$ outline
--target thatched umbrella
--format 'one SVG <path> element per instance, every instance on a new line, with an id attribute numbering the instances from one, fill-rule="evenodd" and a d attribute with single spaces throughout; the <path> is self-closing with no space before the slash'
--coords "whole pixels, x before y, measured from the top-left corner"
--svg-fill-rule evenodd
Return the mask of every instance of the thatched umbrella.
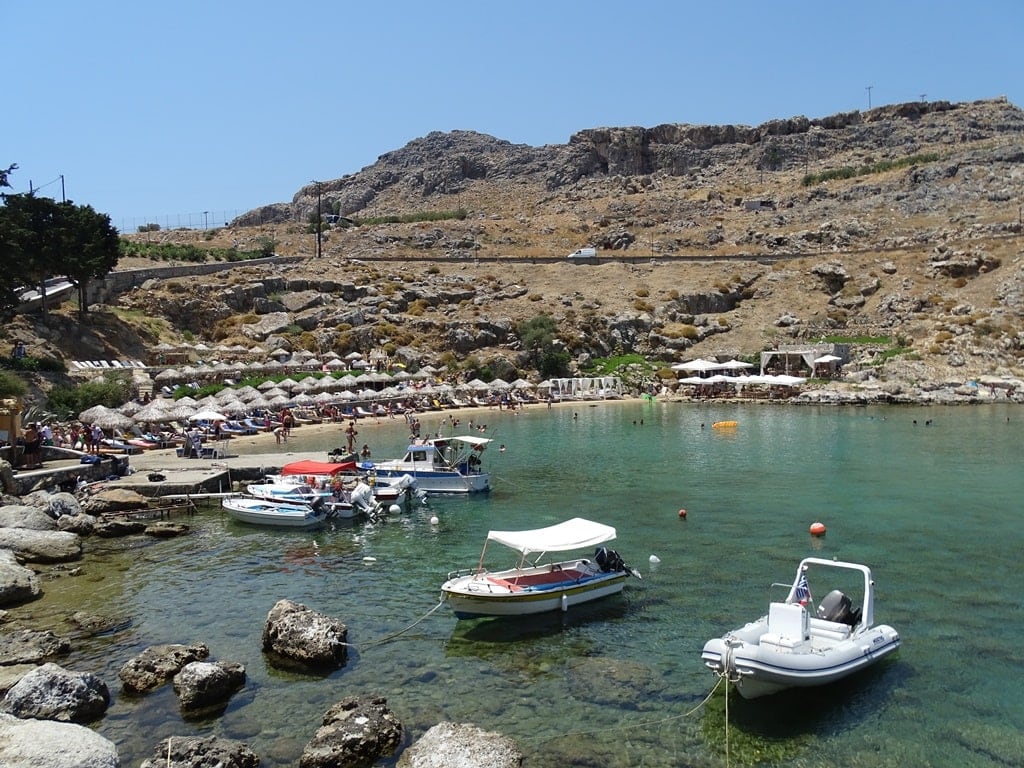
<path id="1" fill-rule="evenodd" d="M 132 426 L 134 422 L 132 418 L 115 410 L 107 408 L 103 406 L 95 406 L 94 408 L 88 409 L 80 414 L 80 419 L 85 423 L 95 424 L 105 431 L 124 430 Z M 89 418 L 85 418 L 88 413 Z"/>
<path id="2" fill-rule="evenodd" d="M 160 400 L 154 400 L 133 414 L 133 420 L 137 423 L 158 423 L 173 420 L 169 415 L 169 409 L 167 404 Z"/>

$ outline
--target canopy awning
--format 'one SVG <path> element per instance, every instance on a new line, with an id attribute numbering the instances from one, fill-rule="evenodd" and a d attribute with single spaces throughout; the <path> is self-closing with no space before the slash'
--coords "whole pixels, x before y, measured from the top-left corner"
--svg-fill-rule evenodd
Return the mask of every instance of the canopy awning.
<path id="1" fill-rule="evenodd" d="M 293 462 L 282 467 L 281 474 L 285 476 L 290 475 L 333 475 L 345 471 L 356 471 L 356 462 L 352 461 L 350 462 L 330 463 L 311 460 L 302 460 L 304 461 Z"/>
<path id="2" fill-rule="evenodd" d="M 616 535 L 616 528 L 581 518 L 575 518 L 544 528 L 521 531 L 489 531 L 488 541 L 495 541 L 518 551 L 524 555 L 531 553 L 554 552 L 581 549 L 599 544 L 614 539 Z"/>

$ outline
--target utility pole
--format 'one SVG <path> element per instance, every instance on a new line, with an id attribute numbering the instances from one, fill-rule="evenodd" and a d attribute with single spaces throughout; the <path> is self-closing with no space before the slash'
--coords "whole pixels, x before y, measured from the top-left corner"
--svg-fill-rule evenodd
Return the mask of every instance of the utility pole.
<path id="1" fill-rule="evenodd" d="M 61 183 L 62 197 L 62 202 L 66 202 L 64 176 L 62 173 L 60 176 Z"/>
<path id="2" fill-rule="evenodd" d="M 203 213 L 204 217 L 204 229 L 205 231 L 208 227 L 208 211 L 204 211 Z"/>
<path id="3" fill-rule="evenodd" d="M 871 92 L 873 88 L 874 87 L 870 85 L 866 87 L 866 89 L 868 97 L 868 109 L 870 110 L 872 105 L 871 102 Z"/>

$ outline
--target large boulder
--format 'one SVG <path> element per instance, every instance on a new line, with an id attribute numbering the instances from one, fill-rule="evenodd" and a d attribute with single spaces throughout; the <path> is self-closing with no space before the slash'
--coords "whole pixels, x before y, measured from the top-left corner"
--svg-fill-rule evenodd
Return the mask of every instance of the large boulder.
<path id="1" fill-rule="evenodd" d="M 56 635 L 50 630 L 40 631 L 28 629 L 5 632 L 0 632 L 0 665 L 6 665 L 38 663 L 49 657 L 67 653 L 72 649 L 69 641 Z"/>
<path id="2" fill-rule="evenodd" d="M 341 622 L 290 600 L 282 599 L 268 613 L 262 637 L 263 650 L 280 660 L 313 667 L 342 667 L 347 661 L 347 626 Z"/>
<path id="3" fill-rule="evenodd" d="M 57 528 L 55 519 L 39 508 L 26 505 L 0 506 L 0 528 L 15 528 L 42 531 L 53 531 Z"/>
<path id="4" fill-rule="evenodd" d="M 72 493 L 64 492 L 49 495 L 47 506 L 47 511 L 49 515 L 57 519 L 66 516 L 76 516 L 82 513 L 81 506 L 77 498 Z"/>
<path id="5" fill-rule="evenodd" d="M 64 562 L 79 559 L 82 553 L 82 546 L 80 537 L 73 533 L 58 531 L 42 531 L 20 528 L 0 528 L 0 549 L 11 549 L 21 561 L 45 563 Z"/>
<path id="6" fill-rule="evenodd" d="M 241 742 L 214 736 L 200 738 L 181 736 L 175 736 L 162 740 L 154 751 L 154 756 L 143 761 L 139 768 L 208 768 L 213 765 L 222 768 L 258 768 L 260 764 L 259 758 L 249 746 Z"/>
<path id="7" fill-rule="evenodd" d="M 96 676 L 87 672 L 71 672 L 53 663 L 46 663 L 23 676 L 8 692 L 0 704 L 0 710 L 18 717 L 73 722 L 89 722 L 97 719 L 105 712 L 110 702 L 109 688 Z"/>
<path id="8" fill-rule="evenodd" d="M 57 526 L 58 530 L 73 533 L 82 536 L 87 536 L 93 534 L 97 519 L 95 516 L 84 513 L 73 515 L 62 515 L 57 518 Z"/>
<path id="9" fill-rule="evenodd" d="M 352 696 L 344 699 L 331 707 L 325 715 L 321 726 L 303 751 L 300 761 L 300 768 L 369 768 L 382 757 L 392 755 L 402 740 L 403 727 L 391 710 L 387 707 L 385 698 Z"/>
<path id="10" fill-rule="evenodd" d="M 419 739 L 401 754 L 396 768 L 461 768 L 466 765 L 478 768 L 520 768 L 525 757 L 515 741 L 499 733 L 485 731 L 474 725 L 445 722 L 432 727 Z"/>
<path id="11" fill-rule="evenodd" d="M 148 499 L 137 492 L 127 489 L 113 488 L 98 492 L 83 502 L 81 506 L 82 511 L 98 517 L 106 513 L 129 512 L 148 508 Z"/>
<path id="12" fill-rule="evenodd" d="M 139 520 L 131 520 L 119 518 L 98 519 L 93 528 L 94 534 L 100 537 L 111 538 L 142 534 L 145 532 L 147 526 L 146 522 Z"/>
<path id="13" fill-rule="evenodd" d="M 40 581 L 37 575 L 31 570 L 18 563 L 13 552 L 5 549 L 0 549 L 0 606 L 24 603 L 39 597 L 42 593 Z"/>
<path id="14" fill-rule="evenodd" d="M 233 662 L 207 662 L 197 661 L 186 664 L 173 679 L 173 688 L 178 697 L 182 710 L 192 713 L 209 711 L 225 705 L 232 695 L 244 685 L 246 677 L 244 665 Z"/>
<path id="15" fill-rule="evenodd" d="M 0 764 L 6 768 L 121 768 L 121 763 L 114 743 L 85 726 L 61 722 L 38 720 L 23 720 L 0 712 Z"/>
<path id="16" fill-rule="evenodd" d="M 209 656 L 209 649 L 205 644 L 199 643 L 194 645 L 168 644 L 149 647 L 125 663 L 117 673 L 125 691 L 136 693 L 146 692 L 154 689 L 171 679 L 187 664 L 205 659 Z"/>

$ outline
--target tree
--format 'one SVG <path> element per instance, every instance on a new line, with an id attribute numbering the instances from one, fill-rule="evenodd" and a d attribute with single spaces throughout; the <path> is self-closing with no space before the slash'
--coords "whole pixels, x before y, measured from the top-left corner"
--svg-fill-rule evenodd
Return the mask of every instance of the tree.
<path id="1" fill-rule="evenodd" d="M 106 275 L 116 264 L 119 257 L 119 238 L 108 217 L 98 213 L 90 206 L 77 206 L 70 201 L 58 204 L 52 199 L 29 194 L 3 195 L 4 205 L 0 209 L 0 252 L 9 268 L 0 273 L 0 311 L 13 309 L 17 302 L 16 289 L 25 285 L 37 285 L 43 298 L 43 309 L 45 313 L 45 280 L 62 274 L 78 287 L 80 301 L 79 312 L 83 322 L 87 308 L 85 298 L 88 280 Z"/>
<path id="2" fill-rule="evenodd" d="M 0 187 L 10 187 L 9 183 L 8 178 L 11 173 L 19 167 L 15 164 L 11 164 L 7 169 L 0 169 Z"/>
<path id="3" fill-rule="evenodd" d="M 79 320 L 84 323 L 87 311 L 87 288 L 89 280 L 105 276 L 116 266 L 120 253 L 118 232 L 112 225 L 108 215 L 97 213 L 90 205 L 76 206 L 70 202 L 62 204 L 61 228 L 62 240 L 61 249 L 64 255 L 63 272 L 77 288 L 79 300 Z"/>
<path id="4" fill-rule="evenodd" d="M 531 364 L 545 377 L 564 375 L 568 370 L 569 354 L 557 344 L 557 324 L 549 315 L 539 315 L 531 319 L 519 323 L 516 330 L 523 347 Z"/>
<path id="5" fill-rule="evenodd" d="M 0 212 L 0 240 L 6 267 L 0 280 L 5 288 L 7 309 L 17 304 L 16 289 L 27 285 L 37 286 L 43 296 L 43 309 L 45 313 L 45 281 L 60 264 L 60 231 L 58 206 L 52 199 L 28 194 L 3 195 L 4 205 Z"/>

